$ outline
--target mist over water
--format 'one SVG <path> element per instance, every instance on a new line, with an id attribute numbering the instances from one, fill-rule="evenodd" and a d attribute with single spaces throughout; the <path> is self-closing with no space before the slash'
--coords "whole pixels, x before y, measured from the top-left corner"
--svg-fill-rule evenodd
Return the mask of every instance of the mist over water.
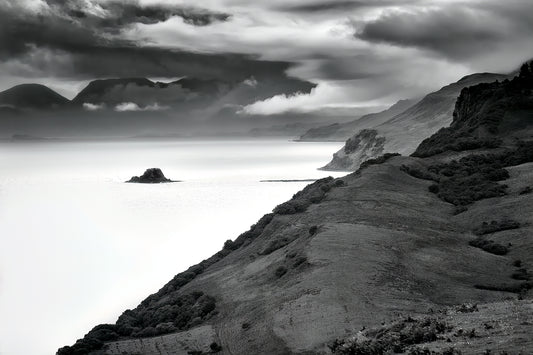
<path id="1" fill-rule="evenodd" d="M 0 143 L 0 354 L 53 354 L 60 346 L 71 344 L 96 324 L 114 322 L 123 310 L 134 307 L 148 295 L 155 292 L 176 274 L 220 250 L 225 240 L 235 238 L 263 215 L 304 187 L 308 182 L 276 183 L 259 182 L 268 179 L 304 179 L 344 175 L 315 170 L 327 162 L 343 143 L 297 143 L 280 140 L 174 141 L 158 141 Z M 133 175 L 140 175 L 149 167 L 160 167 L 167 177 L 184 182 L 158 185 L 124 184 Z"/>

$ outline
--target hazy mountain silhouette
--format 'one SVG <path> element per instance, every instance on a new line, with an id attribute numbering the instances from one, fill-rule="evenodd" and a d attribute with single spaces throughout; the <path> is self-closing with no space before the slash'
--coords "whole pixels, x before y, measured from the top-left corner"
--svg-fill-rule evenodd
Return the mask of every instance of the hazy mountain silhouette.
<path id="1" fill-rule="evenodd" d="M 51 109 L 65 107 L 69 102 L 69 100 L 44 85 L 36 84 L 22 84 L 11 88 L 0 93 L 0 105 L 8 106 L 15 109 L 30 109 L 34 110 Z"/>

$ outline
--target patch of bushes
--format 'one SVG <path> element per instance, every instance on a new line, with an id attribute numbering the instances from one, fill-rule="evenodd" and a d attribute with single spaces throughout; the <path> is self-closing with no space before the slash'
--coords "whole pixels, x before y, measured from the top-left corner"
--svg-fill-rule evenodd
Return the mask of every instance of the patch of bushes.
<path id="1" fill-rule="evenodd" d="M 307 258 L 304 256 L 300 256 L 294 260 L 293 266 L 294 268 L 298 267 L 303 264 L 307 262 Z"/>
<path id="2" fill-rule="evenodd" d="M 287 269 L 285 266 L 279 266 L 275 271 L 275 276 L 279 278 L 280 278 L 286 274 L 288 270 Z"/>
<path id="3" fill-rule="evenodd" d="M 495 242 L 491 240 L 487 240 L 483 238 L 477 238 L 471 241 L 470 240 L 469 245 L 483 250 L 486 252 L 493 254 L 503 256 L 501 255 L 506 255 L 509 251 L 507 247 Z"/>
<path id="4" fill-rule="evenodd" d="M 501 231 L 515 229 L 520 228 L 520 223 L 509 219 L 503 219 L 505 220 L 496 221 L 494 220 L 490 222 L 483 222 L 479 227 L 474 230 L 474 233 L 479 236 L 482 235 L 489 234 Z"/>
<path id="5" fill-rule="evenodd" d="M 296 239 L 296 236 L 295 236 L 291 238 L 286 237 L 278 238 L 271 241 L 270 242 L 264 250 L 259 253 L 262 255 L 267 255 L 289 244 Z"/>
<path id="6" fill-rule="evenodd" d="M 400 166 L 400 170 L 415 178 L 419 179 L 428 180 L 432 181 L 435 180 L 435 177 L 427 171 L 425 171 L 412 167 L 405 165 Z"/>
<path id="7" fill-rule="evenodd" d="M 83 339 L 79 339 L 73 346 L 67 346 L 59 349 L 58 355 L 64 355 L 85 354 L 102 348 L 105 342 L 136 338 L 151 337 L 189 329 L 200 321 L 207 319 L 213 314 L 216 307 L 216 303 L 213 297 L 206 295 L 202 292 L 197 291 L 186 295 L 172 295 L 164 305 L 157 305 L 144 309 L 128 310 L 121 315 L 115 325 L 105 324 L 94 327 Z"/>
<path id="8" fill-rule="evenodd" d="M 356 172 L 357 173 L 369 167 L 369 166 L 381 164 L 385 163 L 388 160 L 392 158 L 397 156 L 401 156 L 401 154 L 397 153 L 385 153 L 385 154 L 379 157 L 372 159 L 367 160 L 361 164 L 359 168 Z"/>
<path id="9" fill-rule="evenodd" d="M 531 276 L 527 270 L 528 269 L 522 268 L 519 269 L 512 273 L 511 278 L 516 280 L 525 281 L 529 281 L 531 278 Z"/>
<path id="10" fill-rule="evenodd" d="M 481 138 L 469 136 L 464 137 L 458 137 L 452 142 L 441 144 L 435 147 L 431 147 L 431 144 L 421 145 L 412 156 L 422 158 L 436 155 L 448 151 L 455 151 L 457 152 L 484 148 L 487 149 L 498 148 L 502 143 L 501 139 L 491 138 Z"/>
<path id="11" fill-rule="evenodd" d="M 312 236 L 316 234 L 318 230 L 318 226 L 314 225 L 315 226 L 310 227 L 309 231 L 309 235 Z"/>
<path id="12" fill-rule="evenodd" d="M 286 215 L 304 212 L 311 204 L 315 204 L 321 202 L 325 197 L 327 192 L 329 192 L 333 187 L 338 186 L 336 181 L 332 177 L 328 177 L 319 180 L 307 186 L 302 190 L 295 194 L 292 199 L 277 206 L 273 211 L 275 214 Z"/>
<path id="13" fill-rule="evenodd" d="M 365 331 L 362 337 L 354 338 L 346 340 L 335 340 L 329 347 L 333 354 L 344 355 L 374 355 L 406 352 L 408 348 L 414 345 L 436 341 L 441 334 L 451 331 L 451 328 L 445 323 L 435 318 L 427 318 L 419 320 L 410 317 L 391 325 Z"/>
<path id="14" fill-rule="evenodd" d="M 514 150 L 509 150 L 499 154 L 472 155 L 446 163 L 436 164 L 429 167 L 427 172 L 414 172 L 406 168 L 403 170 L 415 177 L 424 178 L 432 178 L 436 183 L 429 188 L 431 192 L 436 194 L 440 199 L 458 206 L 465 206 L 482 199 L 501 196 L 505 195 L 508 186 L 498 183 L 510 177 L 505 167 L 517 165 L 533 161 L 533 142 L 519 142 Z"/>
<path id="15" fill-rule="evenodd" d="M 222 351 L 222 347 L 218 344 L 215 342 L 214 342 L 210 344 L 210 348 L 213 353 L 217 353 L 221 351 Z"/>
<path id="16" fill-rule="evenodd" d="M 483 290 L 494 291 L 514 293 L 520 294 L 525 292 L 533 287 L 533 283 L 529 282 L 523 282 L 521 283 L 508 284 L 494 285 L 488 285 L 478 284 L 474 285 L 475 288 Z"/>
<path id="17" fill-rule="evenodd" d="M 467 313 L 478 312 L 479 310 L 477 306 L 477 304 L 463 303 L 455 308 L 457 312 L 463 313 Z"/>

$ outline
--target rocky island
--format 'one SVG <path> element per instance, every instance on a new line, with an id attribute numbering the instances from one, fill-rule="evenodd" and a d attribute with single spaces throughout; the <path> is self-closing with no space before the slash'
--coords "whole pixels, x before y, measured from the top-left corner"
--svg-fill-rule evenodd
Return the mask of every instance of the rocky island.
<path id="1" fill-rule="evenodd" d="M 125 182 L 130 183 L 142 183 L 146 184 L 163 183 L 178 182 L 166 178 L 161 169 L 157 168 L 149 168 L 140 176 L 134 176 L 129 180 Z"/>

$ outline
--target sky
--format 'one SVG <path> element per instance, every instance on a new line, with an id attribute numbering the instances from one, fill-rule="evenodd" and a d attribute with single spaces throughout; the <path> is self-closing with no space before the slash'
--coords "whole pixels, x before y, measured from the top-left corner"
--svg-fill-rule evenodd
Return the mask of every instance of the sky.
<path id="1" fill-rule="evenodd" d="M 70 99 L 91 80 L 98 78 L 123 77 L 176 78 L 187 76 L 236 80 L 259 80 L 263 77 L 275 78 L 289 75 L 318 84 L 310 93 L 291 95 L 280 94 L 248 105 L 242 111 L 253 114 L 275 114 L 287 111 L 331 108 L 376 106 L 393 103 L 400 99 L 419 97 L 474 72 L 510 72 L 533 56 L 533 2 L 529 0 L 280 0 L 205 0 L 201 2 L 180 0 L 0 0 L 0 91 L 21 83 L 33 82 L 46 84 Z"/>

